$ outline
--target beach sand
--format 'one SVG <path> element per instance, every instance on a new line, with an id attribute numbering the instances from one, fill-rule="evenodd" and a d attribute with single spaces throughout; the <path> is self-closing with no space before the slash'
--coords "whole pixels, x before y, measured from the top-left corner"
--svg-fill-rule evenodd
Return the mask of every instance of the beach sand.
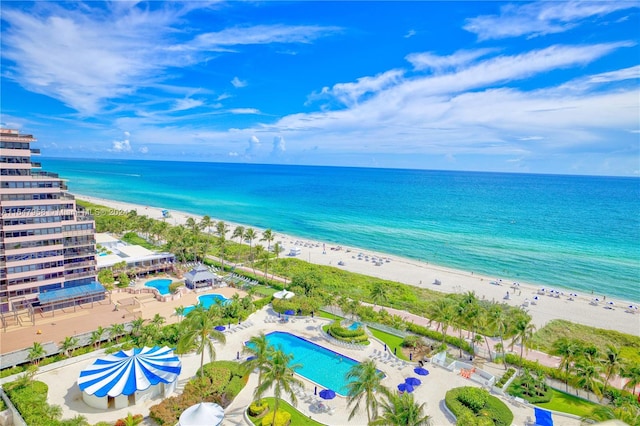
<path id="1" fill-rule="evenodd" d="M 570 291 L 564 290 L 564 295 L 557 297 L 538 294 L 541 287 L 519 282 L 515 286 L 513 282 L 500 281 L 500 277 L 490 277 L 477 274 L 471 271 L 462 271 L 387 254 L 337 244 L 310 240 L 275 232 L 275 242 L 279 242 L 286 248 L 282 255 L 287 255 L 292 247 L 300 247 L 300 254 L 295 257 L 316 264 L 335 266 L 349 271 L 394 281 L 447 293 L 458 293 L 475 292 L 478 298 L 520 306 L 527 300 L 531 303 L 537 295 L 539 300 L 525 308 L 530 313 L 537 330 L 553 319 L 562 319 L 585 325 L 606 329 L 615 330 L 634 335 L 640 335 L 640 312 L 634 314 L 626 312 L 628 305 L 638 305 L 629 301 L 617 300 L 606 297 L 606 293 L 590 295 L 578 293 L 574 300 L 568 300 Z M 139 215 L 144 215 L 156 219 L 162 219 L 162 208 L 146 206 L 76 194 L 77 198 L 125 212 L 136 210 Z M 184 224 L 189 216 L 199 221 L 202 216 L 171 210 L 171 217 L 166 221 L 173 225 Z M 601 299 L 598 305 L 589 304 L 595 296 Z M 232 230 L 240 224 L 224 221 Z M 261 229 L 254 227 L 261 235 Z M 508 292 L 509 299 L 504 299 Z M 441 284 L 435 285 L 436 280 Z M 614 302 L 613 306 L 607 302 Z M 251 225 L 241 224 L 246 227 Z"/>

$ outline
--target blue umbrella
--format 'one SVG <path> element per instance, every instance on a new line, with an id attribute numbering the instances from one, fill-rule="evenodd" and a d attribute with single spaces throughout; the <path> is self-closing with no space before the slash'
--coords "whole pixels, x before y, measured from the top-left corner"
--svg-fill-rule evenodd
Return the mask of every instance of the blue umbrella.
<path id="1" fill-rule="evenodd" d="M 225 326 L 219 325 L 215 327 L 215 330 L 220 331 L 224 331 L 226 329 Z"/>
<path id="2" fill-rule="evenodd" d="M 415 387 L 421 384 L 421 381 L 417 378 L 413 377 L 409 377 L 405 379 L 405 383 Z"/>
<path id="3" fill-rule="evenodd" d="M 256 359 L 256 356 L 249 356 L 247 359 L 247 361 L 250 361 Z"/>
<path id="4" fill-rule="evenodd" d="M 330 389 L 324 389 L 319 392 L 319 396 L 324 399 L 327 400 L 329 400 L 335 398 L 336 394 L 335 391 L 334 391 Z"/>
<path id="5" fill-rule="evenodd" d="M 421 367 L 416 367 L 418 368 L 414 368 L 414 372 L 419 375 L 426 376 L 429 374 L 429 371 Z"/>
<path id="6" fill-rule="evenodd" d="M 285 315 L 294 315 L 295 313 L 295 311 L 290 309 L 291 310 L 287 310 L 283 313 L 285 313 Z"/>
<path id="7" fill-rule="evenodd" d="M 410 393 L 414 391 L 414 387 L 409 384 L 405 383 L 400 383 L 397 387 L 399 391 L 404 392 Z"/>

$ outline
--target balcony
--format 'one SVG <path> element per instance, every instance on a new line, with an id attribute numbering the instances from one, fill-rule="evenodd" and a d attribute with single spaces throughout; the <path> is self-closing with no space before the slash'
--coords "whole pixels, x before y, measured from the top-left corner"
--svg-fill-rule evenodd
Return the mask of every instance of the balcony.
<path id="1" fill-rule="evenodd" d="M 31 167 L 34 168 L 42 168 L 42 166 L 40 162 L 31 162 Z"/>
<path id="2" fill-rule="evenodd" d="M 42 171 L 33 171 L 32 170 L 31 175 L 34 179 L 54 178 L 59 178 L 59 175 L 55 173 L 46 172 Z"/>
<path id="3" fill-rule="evenodd" d="M 41 150 L 38 148 L 31 148 L 30 151 L 32 155 L 39 155 L 41 154 Z"/>

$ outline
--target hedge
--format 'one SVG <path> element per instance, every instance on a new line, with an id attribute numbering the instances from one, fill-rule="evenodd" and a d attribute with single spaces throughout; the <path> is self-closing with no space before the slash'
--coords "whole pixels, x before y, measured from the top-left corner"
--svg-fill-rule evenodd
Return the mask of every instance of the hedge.
<path id="1" fill-rule="evenodd" d="M 267 413 L 262 420 L 262 426 L 273 426 L 271 425 L 280 426 L 286 426 L 290 424 L 291 418 L 291 414 L 286 411 L 282 410 L 278 410 L 277 413 L 271 412 Z M 275 414 L 275 424 L 273 420 Z"/>
<path id="2" fill-rule="evenodd" d="M 500 388 L 512 377 L 516 370 L 513 368 L 509 368 L 502 376 L 495 386 L 499 388 Z"/>
<path id="3" fill-rule="evenodd" d="M 443 333 L 438 332 L 430 329 L 429 328 L 412 323 L 406 323 L 407 327 L 407 331 L 420 335 L 424 336 L 436 341 L 442 341 Z M 445 341 L 447 343 L 453 346 L 460 348 L 464 351 L 470 354 L 473 354 L 473 347 L 466 341 L 455 336 L 447 335 Z"/>
<path id="4" fill-rule="evenodd" d="M 460 387 L 449 390 L 445 396 L 445 404 L 460 421 L 465 421 L 473 416 L 475 424 L 480 424 L 484 421 L 477 419 L 478 415 L 492 420 L 492 424 L 496 426 L 508 426 L 512 424 L 513 418 L 513 414 L 507 406 L 497 398 L 491 395 L 484 389 L 472 387 Z M 474 410 L 467 406 L 461 401 L 461 395 L 464 402 L 474 401 L 473 405 Z M 482 407 L 475 403 L 484 400 L 485 397 L 480 397 L 481 394 L 486 396 L 486 401 Z"/>

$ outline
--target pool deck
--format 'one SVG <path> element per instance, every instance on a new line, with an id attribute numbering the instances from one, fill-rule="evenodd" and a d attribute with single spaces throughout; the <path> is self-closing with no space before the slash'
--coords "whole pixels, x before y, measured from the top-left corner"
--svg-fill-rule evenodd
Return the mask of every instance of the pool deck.
<path id="1" fill-rule="evenodd" d="M 235 360 L 245 341 L 261 332 L 282 331 L 290 332 L 333 350 L 360 361 L 370 359 L 374 354 L 374 349 L 383 350 L 383 345 L 376 341 L 364 350 L 355 350 L 334 346 L 321 336 L 321 327 L 330 321 L 320 318 L 301 318 L 288 323 L 266 322 L 270 314 L 268 306 L 251 316 L 242 326 L 232 325 L 225 345 L 215 344 L 217 360 Z M 160 402 L 158 398 L 135 406 L 105 412 L 91 408 L 82 402 L 81 395 L 76 383 L 80 371 L 93 362 L 97 354 L 78 362 L 59 368 L 37 374 L 35 378 L 49 384 L 49 403 L 60 405 L 63 411 L 63 418 L 69 418 L 81 413 L 91 424 L 100 421 L 113 421 L 126 416 L 128 412 L 148 416 L 150 407 Z M 428 364 L 426 366 L 431 373 L 427 376 L 416 376 L 413 372 L 414 365 L 395 367 L 378 361 L 378 368 L 386 374 L 383 384 L 392 390 L 408 376 L 420 377 L 422 384 L 415 389 L 414 395 L 418 402 L 427 402 L 426 413 L 432 417 L 432 424 L 436 426 L 456 424 L 448 418 L 442 407 L 446 391 L 454 387 L 478 385 L 458 375 L 436 366 Z M 304 391 L 309 397 L 304 399 L 298 398 L 296 406 L 303 413 L 324 424 L 331 425 L 367 425 L 366 411 L 359 412 L 351 421 L 347 421 L 350 411 L 344 397 L 337 396 L 332 400 L 321 402 L 333 409 L 332 414 L 313 412 L 311 408 L 315 384 L 302 378 L 305 384 Z M 252 373 L 246 386 L 225 411 L 225 419 L 222 425 L 247 425 L 244 416 L 245 409 L 253 400 L 253 392 L 257 384 L 257 373 Z M 185 383 L 194 376 L 199 366 L 199 356 L 190 354 L 182 357 L 183 365 L 178 384 L 178 392 L 182 389 Z M 524 425 L 528 417 L 534 418 L 533 408 L 523 406 L 514 406 L 505 401 L 514 414 L 513 425 Z M 554 415 L 554 424 L 558 426 L 578 426 L 580 421 Z M 145 424 L 150 425 L 155 424 L 148 419 Z M 207 354 L 204 362 L 208 362 Z"/>

